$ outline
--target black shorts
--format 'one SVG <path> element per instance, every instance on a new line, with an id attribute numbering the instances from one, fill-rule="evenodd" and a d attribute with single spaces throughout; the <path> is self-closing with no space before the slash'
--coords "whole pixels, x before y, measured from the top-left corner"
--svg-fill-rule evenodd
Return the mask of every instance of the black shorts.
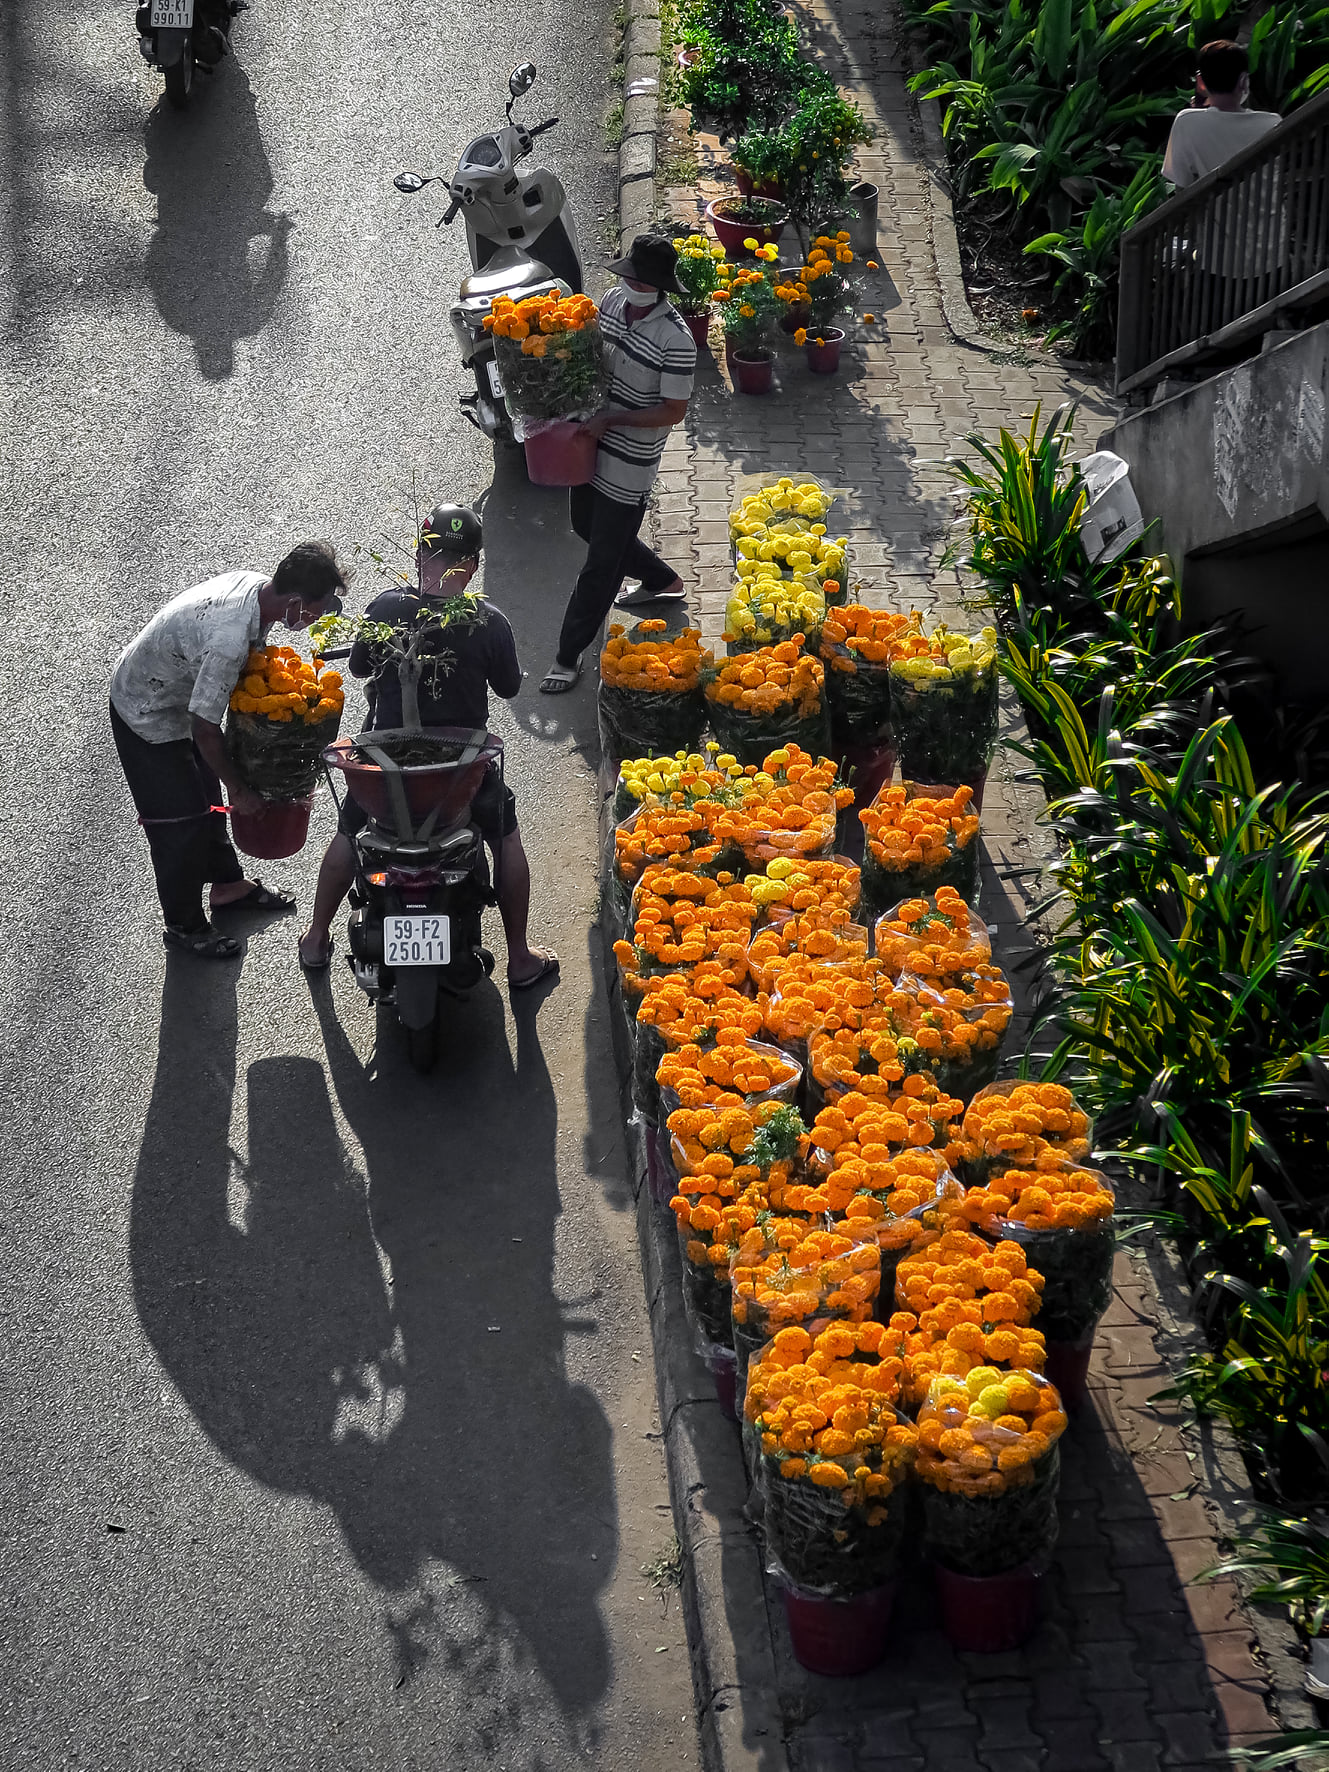
<path id="1" fill-rule="evenodd" d="M 505 838 L 515 833 L 518 827 L 515 797 L 495 766 L 490 765 L 471 804 L 471 819 L 491 848 L 497 848 Z M 356 836 L 368 824 L 368 813 L 348 794 L 343 804 L 339 820 L 339 830 L 348 837 Z"/>

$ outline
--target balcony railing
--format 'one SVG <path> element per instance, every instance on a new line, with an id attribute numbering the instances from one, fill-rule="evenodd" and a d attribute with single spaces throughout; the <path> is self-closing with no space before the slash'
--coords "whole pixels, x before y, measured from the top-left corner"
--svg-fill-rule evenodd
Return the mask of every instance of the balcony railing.
<path id="1" fill-rule="evenodd" d="M 1329 302 L 1329 92 L 1299 108 L 1273 131 L 1195 184 L 1180 191 L 1128 231 L 1122 238 L 1116 391 L 1124 393 L 1159 379 L 1168 369 L 1227 352 L 1270 330 L 1283 314 Z"/>

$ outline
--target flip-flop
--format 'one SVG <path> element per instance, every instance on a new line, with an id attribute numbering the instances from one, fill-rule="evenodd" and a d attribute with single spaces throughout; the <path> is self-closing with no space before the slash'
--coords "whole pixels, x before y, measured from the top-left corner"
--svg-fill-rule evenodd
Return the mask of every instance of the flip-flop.
<path id="1" fill-rule="evenodd" d="M 301 967 L 307 972 L 320 972 L 328 969 L 335 949 L 335 939 L 330 937 L 326 949 L 321 958 L 313 959 L 306 958 L 302 942 L 297 944 L 297 953 Z"/>
<path id="2" fill-rule="evenodd" d="M 540 693 L 554 695 L 567 693 L 577 682 L 581 673 L 581 659 L 572 667 L 566 667 L 556 663 L 550 667 L 540 685 Z"/>
<path id="3" fill-rule="evenodd" d="M 551 977 L 559 975 L 560 963 L 558 956 L 551 953 L 542 955 L 542 963 L 534 974 L 517 980 L 508 974 L 509 989 L 513 991 L 525 991 L 533 988 Z"/>
<path id="4" fill-rule="evenodd" d="M 256 879 L 250 891 L 240 897 L 211 907 L 213 914 L 223 911 L 250 910 L 271 911 L 280 910 L 287 911 L 295 909 L 297 902 L 295 896 L 276 889 L 266 888 L 261 881 Z"/>

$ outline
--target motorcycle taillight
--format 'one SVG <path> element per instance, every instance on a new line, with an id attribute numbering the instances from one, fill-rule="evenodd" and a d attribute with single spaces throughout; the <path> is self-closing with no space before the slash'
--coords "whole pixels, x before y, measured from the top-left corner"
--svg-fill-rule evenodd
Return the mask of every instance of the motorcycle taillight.
<path id="1" fill-rule="evenodd" d="M 384 877 L 387 888 L 408 894 L 424 891 L 440 883 L 442 871 L 439 865 L 431 864 L 423 867 L 389 867 Z"/>

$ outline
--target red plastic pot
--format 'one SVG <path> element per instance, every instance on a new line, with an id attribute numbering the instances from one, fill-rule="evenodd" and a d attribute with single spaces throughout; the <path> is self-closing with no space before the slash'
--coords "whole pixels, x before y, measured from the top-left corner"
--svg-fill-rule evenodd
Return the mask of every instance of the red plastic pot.
<path id="1" fill-rule="evenodd" d="M 1093 1348 L 1093 1335 L 1080 1342 L 1066 1342 L 1050 1341 L 1046 1344 L 1045 1376 L 1058 1390 L 1064 1408 L 1069 1411 L 1077 1411 L 1085 1405 L 1088 1397 L 1087 1377 Z"/>
<path id="2" fill-rule="evenodd" d="M 681 310 L 683 318 L 699 350 L 707 349 L 708 345 L 710 315 L 708 310 L 697 313 Z"/>
<path id="3" fill-rule="evenodd" d="M 781 330 L 791 335 L 797 332 L 799 328 L 806 325 L 811 313 L 810 304 L 800 302 L 789 305 L 780 321 Z"/>
<path id="4" fill-rule="evenodd" d="M 894 775 L 896 756 L 893 744 L 880 746 L 846 747 L 842 750 L 841 773 L 847 778 L 855 793 L 854 808 L 859 810 L 870 805 L 880 790 Z"/>
<path id="5" fill-rule="evenodd" d="M 277 859 L 289 857 L 301 851 L 307 839 L 313 800 L 307 797 L 298 800 L 266 803 L 258 813 L 247 814 L 236 811 L 231 812 L 231 831 L 235 846 L 246 855 L 260 859 Z"/>
<path id="6" fill-rule="evenodd" d="M 730 259 L 748 255 L 744 243 L 745 239 L 755 239 L 759 245 L 773 244 L 778 240 L 787 222 L 787 212 L 782 210 L 779 219 L 764 227 L 729 218 L 722 213 L 726 205 L 736 203 L 736 199 L 717 199 L 707 205 L 705 214 Z"/>
<path id="7" fill-rule="evenodd" d="M 463 765 L 459 759 L 473 736 L 468 728 L 432 727 L 408 736 L 439 740 L 458 749 L 457 760 L 401 767 L 399 773 L 411 822 L 417 826 L 437 810 L 434 831 L 446 830 L 466 813 L 488 767 L 502 755 L 502 740 L 490 733 L 475 758 Z M 341 738 L 322 752 L 324 763 L 343 772 L 350 794 L 375 822 L 389 829 L 395 829 L 393 798 L 387 774 L 372 760 L 352 754 L 358 742 L 373 743 L 408 735 L 396 731 L 361 733 L 357 739 Z"/>
<path id="8" fill-rule="evenodd" d="M 588 483 L 594 477 L 598 440 L 573 420 L 555 420 L 542 424 L 541 428 L 526 437 L 524 443 L 528 477 L 532 484 L 550 486 L 575 486 Z"/>
<path id="9" fill-rule="evenodd" d="M 1031 1636 L 1036 1624 L 1041 1576 L 1028 1564 L 1000 1574 L 984 1577 L 962 1576 L 937 1563 L 935 1573 L 944 1633 L 954 1649 L 983 1653 L 999 1653 L 1017 1648 Z"/>
<path id="10" fill-rule="evenodd" d="M 851 1598 L 831 1598 L 786 1584 L 782 1593 L 795 1657 L 806 1671 L 836 1677 L 852 1677 L 869 1671 L 884 1658 L 896 1584 L 888 1583 Z"/>
<path id="11" fill-rule="evenodd" d="M 815 340 L 810 334 L 804 347 L 809 369 L 816 374 L 827 375 L 835 373 L 839 368 L 841 348 L 845 337 L 844 332 L 836 327 L 822 330 Z"/>
<path id="12" fill-rule="evenodd" d="M 772 354 L 766 353 L 761 356 L 750 356 L 736 351 L 728 358 L 738 392 L 750 395 L 761 395 L 769 392 L 773 384 L 773 374 L 774 360 Z"/>

